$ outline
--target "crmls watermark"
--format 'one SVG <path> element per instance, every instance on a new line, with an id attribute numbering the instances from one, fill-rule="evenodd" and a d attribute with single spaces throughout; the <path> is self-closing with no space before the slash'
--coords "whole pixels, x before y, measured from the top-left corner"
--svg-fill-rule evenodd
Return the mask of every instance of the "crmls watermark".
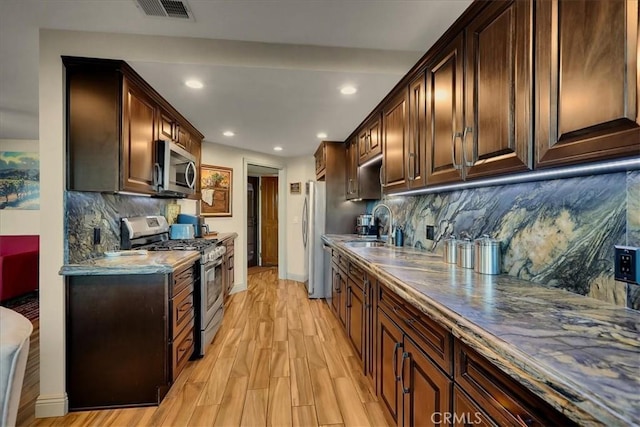
<path id="1" fill-rule="evenodd" d="M 481 413 L 477 412 L 473 413 L 469 412 L 465 413 L 437 412 L 436 412 L 431 415 L 431 421 L 435 424 L 453 425 L 459 423 L 464 425 L 473 424 L 481 424 L 482 420 Z"/>

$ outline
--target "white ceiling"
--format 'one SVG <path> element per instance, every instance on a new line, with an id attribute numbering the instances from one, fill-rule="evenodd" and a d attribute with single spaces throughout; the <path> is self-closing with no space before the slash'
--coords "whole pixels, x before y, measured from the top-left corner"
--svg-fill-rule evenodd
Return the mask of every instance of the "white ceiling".
<path id="1" fill-rule="evenodd" d="M 169 59 L 164 63 L 133 60 L 128 61 L 146 80 L 205 135 L 205 140 L 281 156 L 310 155 L 318 145 L 317 132 L 326 132 L 329 140 L 344 140 L 419 58 L 451 24 L 472 1 L 464 0 L 188 0 L 196 22 L 151 18 L 139 12 L 132 0 L 0 0 L 0 139 L 38 139 L 38 28 L 257 42 L 241 46 L 253 52 L 250 64 L 239 61 L 205 61 L 201 64 L 174 63 Z M 182 85 L 188 77 L 199 77 L 206 87 L 198 93 Z M 338 88 L 347 82 L 358 86 L 358 93 L 350 98 L 340 94 Z M 300 61 L 282 61 L 278 53 L 283 50 Z M 229 139 L 222 136 L 223 130 L 233 130 L 237 135 Z M 279 153 L 272 150 L 277 144 L 285 148 Z M 228 51 L 239 45 L 231 43 L 226 45 Z M 304 45 L 328 47 L 333 49 L 314 48 Z"/>

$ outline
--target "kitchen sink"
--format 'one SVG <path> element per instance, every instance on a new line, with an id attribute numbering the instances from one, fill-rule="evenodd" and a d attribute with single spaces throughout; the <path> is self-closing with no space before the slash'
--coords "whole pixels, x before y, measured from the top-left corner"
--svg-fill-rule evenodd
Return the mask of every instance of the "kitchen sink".
<path id="1" fill-rule="evenodd" d="M 345 242 L 345 246 L 346 245 L 353 247 L 381 247 L 385 246 L 385 242 L 381 241 L 373 240 L 353 240 L 355 241 L 351 241 Z"/>

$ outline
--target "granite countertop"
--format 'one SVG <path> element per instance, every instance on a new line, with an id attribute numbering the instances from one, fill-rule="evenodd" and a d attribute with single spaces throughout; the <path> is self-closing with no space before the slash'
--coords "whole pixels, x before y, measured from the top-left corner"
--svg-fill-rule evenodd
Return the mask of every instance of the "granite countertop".
<path id="1" fill-rule="evenodd" d="M 360 266 L 377 275 L 393 290 L 451 331 L 457 337 L 560 411 L 581 425 L 640 425 L 640 313 L 559 289 L 522 280 L 506 275 L 494 276 L 484 275 L 443 262 L 442 257 L 429 252 L 411 248 L 377 247 L 354 247 L 344 243 L 358 238 L 354 235 L 324 235 L 323 241 L 350 256 Z"/>
<path id="2" fill-rule="evenodd" d="M 200 258 L 200 253 L 196 251 L 150 251 L 145 255 L 131 255 L 111 257 L 103 257 L 87 260 L 77 264 L 67 264 L 62 267 L 59 274 L 66 276 L 91 275 L 145 274 L 166 274 L 196 261 Z"/>

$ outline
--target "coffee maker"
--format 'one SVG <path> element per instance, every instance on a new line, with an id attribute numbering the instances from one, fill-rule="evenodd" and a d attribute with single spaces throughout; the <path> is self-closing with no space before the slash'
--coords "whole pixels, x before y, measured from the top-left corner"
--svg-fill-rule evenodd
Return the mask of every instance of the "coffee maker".
<path id="1" fill-rule="evenodd" d="M 362 214 L 358 215 L 356 223 L 357 223 L 356 230 L 357 234 L 362 237 L 369 236 L 373 235 L 373 236 L 377 235 L 377 230 L 374 219 L 373 215 L 369 214 Z"/>

